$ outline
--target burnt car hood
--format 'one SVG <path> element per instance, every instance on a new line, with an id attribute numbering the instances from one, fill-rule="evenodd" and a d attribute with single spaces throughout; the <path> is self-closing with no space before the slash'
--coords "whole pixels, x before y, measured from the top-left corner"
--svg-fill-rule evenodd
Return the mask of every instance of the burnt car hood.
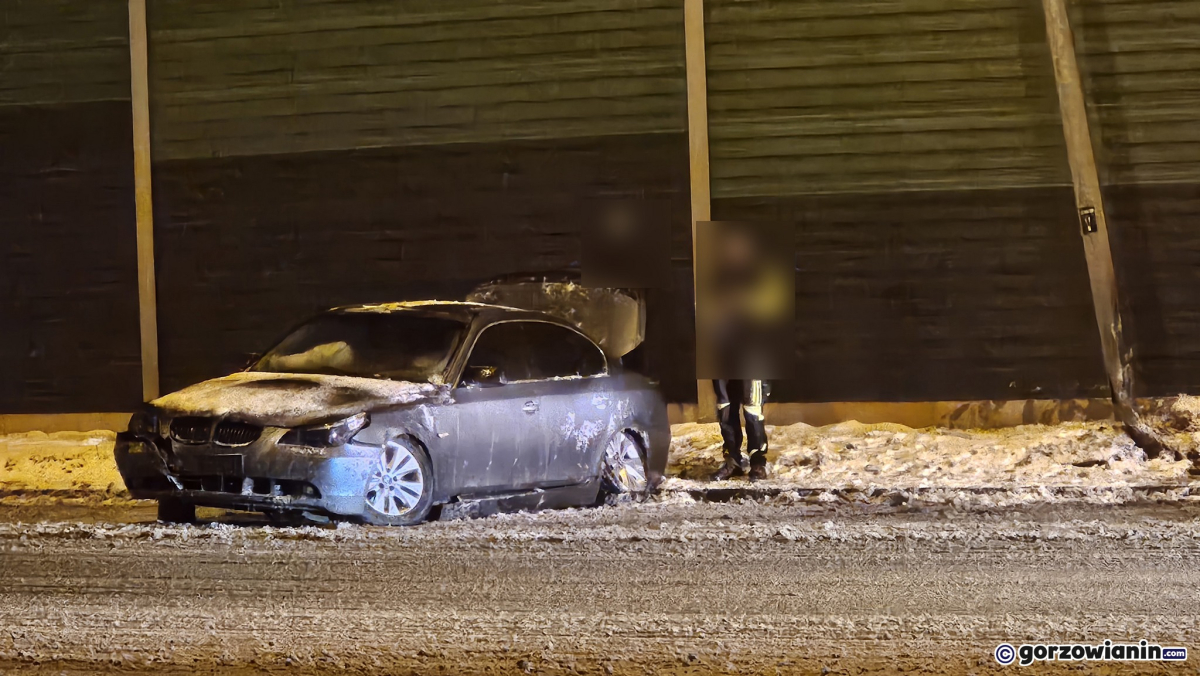
<path id="1" fill-rule="evenodd" d="M 412 404 L 444 398 L 448 388 L 432 384 L 343 376 L 249 372 L 241 372 L 199 383 L 152 401 L 152 405 L 172 416 L 226 417 L 270 426 L 289 427 L 327 421 L 379 408 Z"/>

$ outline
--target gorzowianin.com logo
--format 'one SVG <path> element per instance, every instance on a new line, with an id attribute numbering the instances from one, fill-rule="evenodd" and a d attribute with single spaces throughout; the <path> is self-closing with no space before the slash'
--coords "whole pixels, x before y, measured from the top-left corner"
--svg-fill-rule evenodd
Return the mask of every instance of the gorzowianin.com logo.
<path id="1" fill-rule="evenodd" d="M 1016 663 L 1020 666 L 1028 666 L 1037 661 L 1183 661 L 1187 659 L 1187 649 L 1183 647 L 1165 647 L 1142 640 L 1135 643 L 1115 643 L 1109 639 L 1099 644 L 1022 644 L 1018 649 L 1007 643 L 998 645 L 994 653 L 995 658 L 998 663 L 1005 666 Z"/>

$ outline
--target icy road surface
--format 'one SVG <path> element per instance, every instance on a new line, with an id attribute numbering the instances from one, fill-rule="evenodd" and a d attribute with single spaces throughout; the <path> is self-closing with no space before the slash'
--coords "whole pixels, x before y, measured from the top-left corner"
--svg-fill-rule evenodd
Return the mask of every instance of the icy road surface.
<path id="1" fill-rule="evenodd" d="M 1063 504 L 997 509 L 777 502 L 693 503 L 680 494 L 658 503 L 435 523 L 403 530 L 356 526 L 287 528 L 225 523 L 180 527 L 155 525 L 151 511 L 134 503 L 72 507 L 0 506 L 0 673 L 324 673 L 336 668 L 361 673 L 513 674 L 896 673 L 1197 673 L 1197 654 L 1183 664 L 1087 665 L 1081 672 L 1063 664 L 1031 669 L 997 666 L 991 652 L 999 642 L 1140 640 L 1191 647 L 1200 646 L 1200 506 L 1192 501 L 1115 505 Z"/>

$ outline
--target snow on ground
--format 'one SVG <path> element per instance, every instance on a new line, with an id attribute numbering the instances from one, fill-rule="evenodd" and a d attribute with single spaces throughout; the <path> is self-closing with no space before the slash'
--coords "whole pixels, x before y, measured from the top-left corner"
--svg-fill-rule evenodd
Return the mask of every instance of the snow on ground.
<path id="1" fill-rule="evenodd" d="M 558 674 L 565 676 L 763 674 L 1014 674 L 991 657 L 998 642 L 1140 640 L 1171 645 L 1196 645 L 1200 635 L 1197 606 L 1200 505 L 1135 505 L 1106 509 L 1069 505 L 994 513 L 902 511 L 879 515 L 749 501 L 739 503 L 649 504 L 501 516 L 404 529 L 343 524 L 329 528 L 242 527 L 229 522 L 173 527 L 154 523 L 152 510 L 132 523 L 0 522 L 0 568 L 4 594 L 0 615 L 0 673 L 43 674 L 327 673 Z M 1163 664 L 1073 664 L 1052 673 L 1077 674 L 1177 673 Z"/>
<path id="2" fill-rule="evenodd" d="M 1189 483 L 1189 460 L 1148 459 L 1113 423 L 1080 423 L 968 432 L 848 423 L 818 428 L 802 425 L 770 427 L 774 476 L 760 500 L 695 501 L 696 487 L 747 487 L 744 480 L 712 484 L 700 481 L 720 463 L 720 438 L 716 425 L 675 425 L 666 491 L 652 502 L 434 523 L 418 528 L 382 528 L 343 523 L 322 527 L 241 527 L 255 517 L 235 514 L 192 526 L 156 524 L 153 503 L 127 500 L 112 460 L 112 433 L 19 434 L 0 438 L 0 565 L 11 581 L 1 612 L 0 672 L 207 671 L 324 673 L 332 668 L 456 673 L 671 674 L 726 673 L 1008 673 L 990 657 L 997 642 L 1149 636 L 1176 645 L 1195 644 L 1196 553 L 1200 537 L 1200 482 Z M 1173 445 L 1191 451 L 1197 439 L 1190 418 L 1173 418 Z M 379 589 L 401 592 L 415 579 L 425 591 L 398 605 Z M 1126 664 L 1088 672 L 1126 673 Z M 120 585 L 95 585 L 102 578 L 121 578 Z M 1094 504 L 1133 503 L 1099 510 Z"/>
<path id="3" fill-rule="evenodd" d="M 1152 460 L 1112 421 L 1062 423 L 1055 425 L 1028 425 L 994 430 L 914 429 L 895 424 L 863 424 L 851 421 L 822 427 L 799 424 L 767 427 L 772 475 L 766 486 L 823 490 L 1000 489 L 1015 491 L 1051 487 L 1112 490 L 1150 486 L 1188 486 L 1194 479 L 1190 472 L 1200 444 L 1200 398 L 1185 396 L 1159 402 L 1154 408 L 1142 411 L 1143 418 L 1178 455 L 1167 453 Z M 689 423 L 674 426 L 666 490 L 693 488 L 717 469 L 723 454 L 718 426 Z M 707 486 L 736 485 L 737 481 Z"/>
<path id="4" fill-rule="evenodd" d="M 1149 459 L 1113 423 L 1065 423 L 1053 426 L 1033 425 L 997 430 L 965 431 L 941 429 L 916 430 L 899 425 L 846 422 L 819 428 L 801 424 L 768 428 L 772 480 L 770 484 L 822 489 L 965 487 L 1094 486 L 1178 485 L 1188 483 L 1188 460 Z M 683 480 L 703 479 L 716 469 L 722 457 L 720 434 L 716 426 L 691 423 L 674 426 L 669 473 Z"/>
<path id="5" fill-rule="evenodd" d="M 0 436 L 0 493 L 63 491 L 99 492 L 114 494 L 124 493 L 125 488 L 113 460 L 114 433 L 107 431 L 85 432 L 30 432 Z"/>
<path id="6" fill-rule="evenodd" d="M 1167 458 L 1150 459 L 1112 422 L 1031 425 L 995 430 L 912 429 L 901 425 L 847 422 L 823 427 L 804 425 L 768 426 L 772 478 L 758 487 L 776 490 L 848 491 L 852 492 L 979 489 L 1026 493 L 1047 487 L 1116 490 L 1150 486 L 1189 487 L 1191 460 Z M 126 492 L 112 458 L 114 433 L 95 430 L 91 432 L 25 433 L 0 436 L 0 494 L 72 493 L 120 497 Z M 673 427 L 665 498 L 699 488 L 746 486 L 744 479 L 714 484 L 703 482 L 718 466 L 722 456 L 719 430 L 715 424 L 684 423 Z M 1200 399 L 1181 397 L 1166 414 L 1149 418 L 1163 434 L 1170 435 L 1172 445 L 1186 452 L 1195 448 L 1200 439 Z"/>

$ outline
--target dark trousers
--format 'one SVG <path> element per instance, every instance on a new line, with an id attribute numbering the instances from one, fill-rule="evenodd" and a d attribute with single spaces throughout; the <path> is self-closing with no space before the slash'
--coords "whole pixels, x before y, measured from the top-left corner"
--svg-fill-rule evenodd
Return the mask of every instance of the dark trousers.
<path id="1" fill-rule="evenodd" d="M 713 380 L 717 404 L 717 414 L 726 456 L 741 462 L 742 433 L 740 417 L 744 417 L 748 456 L 752 464 L 766 463 L 767 445 L 764 410 L 767 393 L 766 384 L 761 380 Z"/>

